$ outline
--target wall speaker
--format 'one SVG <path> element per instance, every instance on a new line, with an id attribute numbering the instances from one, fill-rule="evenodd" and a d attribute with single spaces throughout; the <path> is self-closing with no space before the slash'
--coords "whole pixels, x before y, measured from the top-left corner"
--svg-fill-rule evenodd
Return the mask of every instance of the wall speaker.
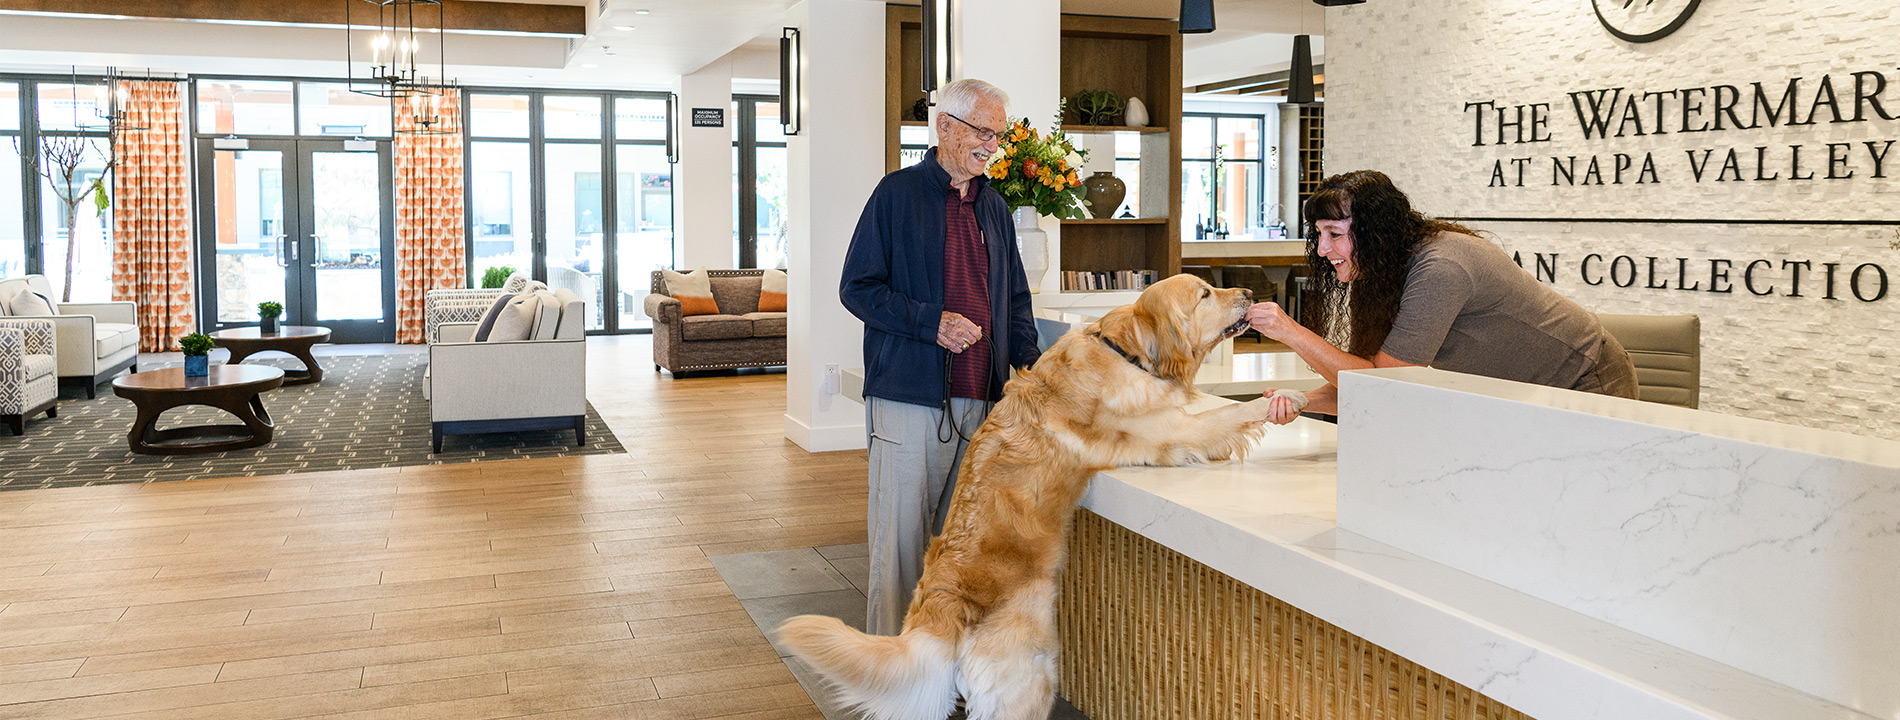
<path id="1" fill-rule="evenodd" d="M 1315 3 L 1322 6 L 1331 7 L 1361 4 L 1366 0 L 1314 0 Z"/>
<path id="2" fill-rule="evenodd" d="M 1199 33 L 1207 33 L 1215 30 L 1214 0 L 1181 0 L 1178 32 L 1182 34 Z"/>

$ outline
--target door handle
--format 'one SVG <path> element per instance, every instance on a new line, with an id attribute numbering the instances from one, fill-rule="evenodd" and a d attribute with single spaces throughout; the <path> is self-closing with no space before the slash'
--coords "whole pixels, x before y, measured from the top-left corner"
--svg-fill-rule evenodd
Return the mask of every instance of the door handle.
<path id="1" fill-rule="evenodd" d="M 280 268 L 287 267 L 287 262 L 285 258 L 286 253 L 286 242 L 287 236 L 282 234 L 274 235 L 277 246 L 275 256 L 275 262 Z"/>
<path id="2" fill-rule="evenodd" d="M 312 264 L 322 262 L 323 254 L 323 235 L 313 233 L 311 237 L 315 254 L 313 258 Z"/>

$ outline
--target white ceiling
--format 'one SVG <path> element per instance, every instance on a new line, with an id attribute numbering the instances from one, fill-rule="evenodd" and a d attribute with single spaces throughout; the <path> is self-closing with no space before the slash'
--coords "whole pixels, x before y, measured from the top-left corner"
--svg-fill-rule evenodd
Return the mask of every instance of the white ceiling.
<path id="1" fill-rule="evenodd" d="M 775 44 L 786 11 L 800 0 L 605 0 L 604 13 L 598 0 L 508 0 L 585 7 L 589 17 L 585 37 L 449 34 L 446 49 L 448 74 L 466 84 L 647 89 L 667 89 L 680 76 L 719 61 L 731 62 L 735 79 L 764 80 L 776 75 Z M 138 71 L 337 77 L 343 75 L 343 32 L 337 27 L 243 24 L 110 17 L 0 14 L 0 69 L 40 71 L 77 65 L 83 73 L 111 66 Z M 1321 34 L 1323 11 L 1309 0 L 1216 0 L 1217 32 L 1185 37 L 1184 79 L 1188 86 L 1286 68 L 1292 33 Z M 1060 0 L 1063 12 L 1096 15 L 1173 18 L 1178 14 L 1180 0 Z"/>

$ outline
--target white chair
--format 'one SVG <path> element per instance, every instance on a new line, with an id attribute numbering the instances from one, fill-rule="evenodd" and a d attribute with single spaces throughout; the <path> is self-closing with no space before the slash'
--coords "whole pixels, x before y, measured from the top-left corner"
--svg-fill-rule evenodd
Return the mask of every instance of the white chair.
<path id="1" fill-rule="evenodd" d="M 44 411 L 49 418 L 57 417 L 58 386 L 55 332 L 53 322 L 41 319 L 0 318 L 0 420 L 9 426 L 15 436 L 25 435 L 25 419 Z"/>
<path id="2" fill-rule="evenodd" d="M 431 407 L 433 452 L 440 453 L 445 435 L 553 429 L 573 429 L 576 446 L 585 445 L 586 386 L 585 305 L 573 292 L 563 289 L 547 294 L 556 300 L 551 308 L 544 302 L 533 340 L 475 342 L 477 323 L 460 322 L 444 323 L 439 327 L 440 339 L 429 347 L 430 363 L 424 377 L 424 394 Z"/>
<path id="3" fill-rule="evenodd" d="M 56 303 L 56 315 L 30 316 L 52 321 L 55 327 L 59 381 L 66 384 L 83 384 L 87 398 L 96 398 L 97 385 L 128 369 L 135 371 L 139 346 L 139 334 L 136 304 L 131 302 L 103 302 L 99 303 Z M 53 295 L 44 275 L 28 275 L 0 281 L 0 298 L 11 298 L 23 288 L 29 288 L 49 298 Z M 14 319 L 28 316 L 11 315 Z"/>

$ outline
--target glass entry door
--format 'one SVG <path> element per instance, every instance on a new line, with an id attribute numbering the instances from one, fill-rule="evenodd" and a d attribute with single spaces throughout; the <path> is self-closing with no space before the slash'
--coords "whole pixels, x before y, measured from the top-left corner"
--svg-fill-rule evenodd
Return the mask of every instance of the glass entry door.
<path id="1" fill-rule="evenodd" d="M 392 342 L 394 338 L 393 215 L 387 198 L 392 197 L 388 142 L 377 142 L 375 151 L 347 151 L 342 141 L 250 140 L 244 149 L 218 149 L 216 140 L 204 139 L 199 145 L 201 216 L 201 273 L 215 281 L 206 283 L 201 311 L 215 330 L 257 324 L 257 303 L 274 300 L 286 306 L 282 323 L 330 327 L 334 343 Z"/>

